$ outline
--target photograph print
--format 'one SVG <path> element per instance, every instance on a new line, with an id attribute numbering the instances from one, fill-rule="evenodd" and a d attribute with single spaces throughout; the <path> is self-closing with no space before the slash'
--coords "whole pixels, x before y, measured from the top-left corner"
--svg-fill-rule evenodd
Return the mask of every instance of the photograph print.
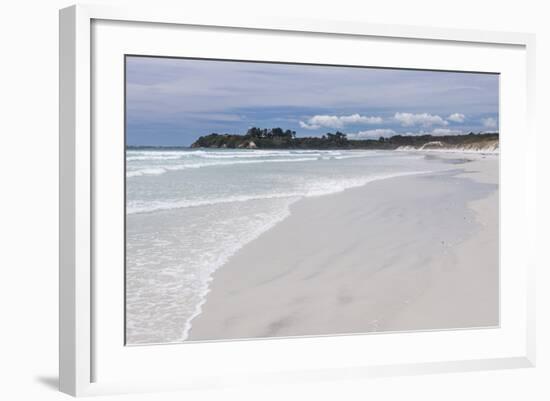
<path id="1" fill-rule="evenodd" d="M 361 66 L 326 65 L 139 56 L 125 56 L 125 345 L 142 345 L 212 341 L 499 327 L 499 75 L 491 73 L 402 69 Z"/>

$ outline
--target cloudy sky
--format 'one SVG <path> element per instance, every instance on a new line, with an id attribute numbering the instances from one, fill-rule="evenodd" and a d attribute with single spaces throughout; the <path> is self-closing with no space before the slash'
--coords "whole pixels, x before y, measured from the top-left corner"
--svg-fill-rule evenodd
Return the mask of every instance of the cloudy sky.
<path id="1" fill-rule="evenodd" d="M 189 145 L 200 136 L 211 133 L 242 133 L 252 126 L 267 128 L 279 127 L 296 131 L 298 136 L 318 136 L 338 130 L 347 134 L 349 138 L 375 138 L 397 134 L 414 135 L 423 133 L 450 134 L 498 130 L 498 75 L 485 74 L 339 67 L 138 57 L 126 57 L 126 72 L 127 144 L 132 145 Z"/>

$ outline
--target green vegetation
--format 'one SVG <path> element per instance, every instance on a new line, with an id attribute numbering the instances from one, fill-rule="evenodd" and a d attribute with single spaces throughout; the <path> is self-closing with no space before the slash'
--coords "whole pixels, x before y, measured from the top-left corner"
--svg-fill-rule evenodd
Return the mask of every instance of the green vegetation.
<path id="1" fill-rule="evenodd" d="M 296 137 L 296 132 L 279 128 L 263 129 L 252 127 L 243 135 L 218 134 L 214 133 L 198 138 L 191 146 L 195 148 L 248 148 L 271 149 L 393 149 L 404 146 L 420 147 L 431 142 L 441 142 L 440 146 L 448 146 L 455 147 L 460 146 L 481 145 L 498 141 L 499 133 L 472 133 L 465 135 L 452 135 L 434 136 L 430 135 L 412 136 L 396 135 L 388 138 L 380 137 L 379 139 L 351 140 L 343 132 L 328 133 L 320 137 Z"/>

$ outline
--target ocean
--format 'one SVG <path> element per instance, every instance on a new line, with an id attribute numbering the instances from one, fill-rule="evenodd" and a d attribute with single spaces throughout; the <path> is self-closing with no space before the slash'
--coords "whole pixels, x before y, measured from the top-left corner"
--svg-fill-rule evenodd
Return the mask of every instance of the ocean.
<path id="1" fill-rule="evenodd" d="M 195 149 L 160 150 L 139 149 L 126 151 L 126 344 L 174 343 L 185 341 L 192 327 L 193 318 L 200 314 L 214 274 L 235 252 L 290 215 L 292 204 L 303 198 L 325 196 L 387 178 L 452 169 L 447 161 L 417 153 L 386 151 L 338 150 L 273 150 Z M 262 261 L 258 260 L 257 268 L 262 269 Z"/>

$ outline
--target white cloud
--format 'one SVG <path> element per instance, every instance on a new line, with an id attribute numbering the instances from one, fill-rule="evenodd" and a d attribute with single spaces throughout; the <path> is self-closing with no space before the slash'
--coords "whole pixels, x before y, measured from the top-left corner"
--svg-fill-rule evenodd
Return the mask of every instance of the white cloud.
<path id="1" fill-rule="evenodd" d="M 428 130 L 423 130 L 412 132 L 411 131 L 403 133 L 397 133 L 397 134 L 405 136 L 411 136 L 432 135 L 436 136 L 449 135 L 460 135 L 464 134 L 464 132 L 460 130 L 451 129 L 447 128 L 434 128 L 436 129 Z"/>
<path id="2" fill-rule="evenodd" d="M 375 129 L 371 130 L 360 131 L 355 133 L 351 133 L 347 134 L 348 139 L 353 139 L 351 140 L 360 139 L 377 139 L 382 136 L 383 137 L 390 137 L 397 134 L 394 130 L 390 129 Z"/>
<path id="3" fill-rule="evenodd" d="M 348 116 L 344 116 L 340 117 L 340 120 L 345 124 L 379 124 L 383 122 L 382 118 L 377 116 L 362 116 L 356 113 Z"/>
<path id="4" fill-rule="evenodd" d="M 434 125 L 441 125 L 445 126 L 448 125 L 448 122 L 438 115 L 434 115 L 426 113 L 417 114 L 409 113 L 401 113 L 397 112 L 399 113 L 395 113 L 394 117 L 403 127 L 414 126 L 419 125 L 425 127 L 430 127 Z"/>
<path id="5" fill-rule="evenodd" d="M 490 118 L 486 118 L 482 119 L 483 126 L 490 129 L 498 127 L 497 126 L 497 122 L 495 118 L 489 117 Z"/>
<path id="6" fill-rule="evenodd" d="M 465 115 L 460 113 L 453 113 L 448 116 L 447 119 L 454 122 L 460 123 L 464 122 L 465 118 Z"/>
<path id="7" fill-rule="evenodd" d="M 311 129 L 311 130 L 320 128 L 321 127 L 320 125 L 310 124 L 306 123 L 302 121 L 299 121 L 299 124 L 301 128 L 307 129 Z"/>
<path id="8" fill-rule="evenodd" d="M 382 117 L 367 116 L 363 116 L 357 113 L 352 115 L 342 116 L 320 115 L 316 115 L 308 119 L 307 122 L 300 121 L 299 123 L 300 127 L 307 129 L 318 129 L 322 127 L 340 129 L 349 124 L 379 124 L 383 122 Z"/>
<path id="9" fill-rule="evenodd" d="M 438 128 L 434 129 L 430 132 L 426 134 L 437 135 L 458 135 L 463 133 L 463 132 L 459 130 L 455 130 L 446 128 Z"/>

